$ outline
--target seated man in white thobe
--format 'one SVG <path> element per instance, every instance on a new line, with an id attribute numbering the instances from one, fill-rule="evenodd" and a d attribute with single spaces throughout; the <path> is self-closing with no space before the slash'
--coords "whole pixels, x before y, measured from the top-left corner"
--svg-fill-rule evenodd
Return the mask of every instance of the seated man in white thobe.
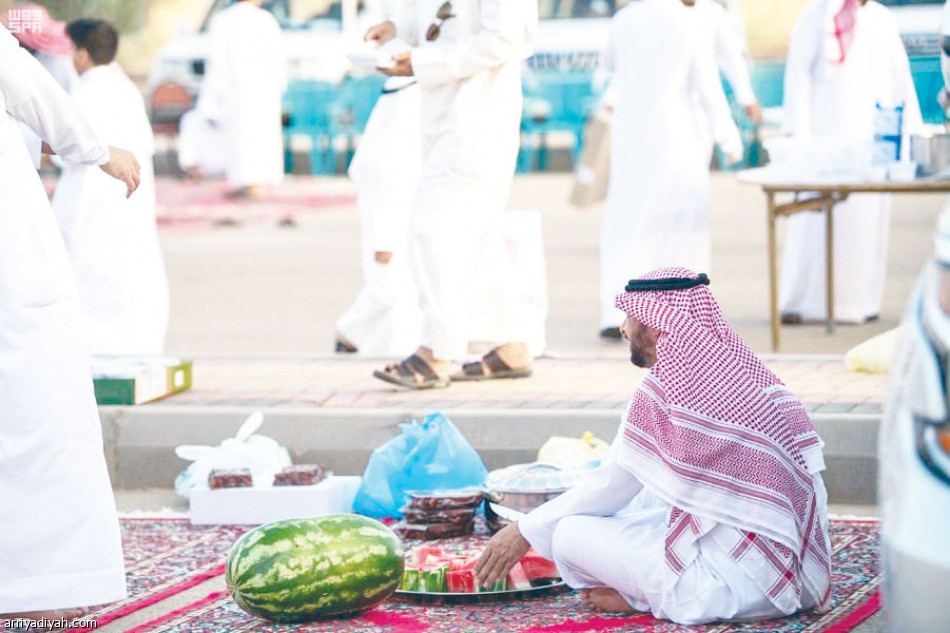
<path id="1" fill-rule="evenodd" d="M 504 576 L 531 546 L 555 563 L 568 585 L 581 591 L 586 605 L 610 612 L 644 611 L 685 625 L 722 620 L 772 618 L 811 608 L 827 609 L 830 598 L 830 555 L 821 440 L 802 405 L 752 352 L 725 321 L 708 287 L 708 278 L 683 268 L 666 268 L 631 281 L 615 303 L 628 315 L 622 327 L 634 364 L 650 369 L 625 412 L 617 436 L 602 463 L 575 487 L 504 528 L 489 543 L 476 570 L 479 582 L 487 585 Z"/>
<path id="2" fill-rule="evenodd" d="M 59 155 L 73 162 L 98 166 L 109 175 L 124 180 L 128 196 L 138 187 L 139 167 L 133 154 L 101 144 L 57 82 L 20 46 L 6 28 L 0 27 L 0 174 L 0 413 L 0 580 L 0 619 L 76 617 L 82 607 L 117 601 L 127 596 L 119 526 L 102 444 L 101 428 L 92 386 L 88 349 L 82 332 L 81 311 L 69 263 L 44 189 L 37 173 L 39 143 L 32 161 L 18 124 L 24 124 Z"/>
<path id="3" fill-rule="evenodd" d="M 75 46 L 74 62 L 80 78 L 72 93 L 73 100 L 98 137 L 108 144 L 124 143 L 141 164 L 141 183 L 136 196 L 126 199 L 122 185 L 93 167 L 64 160 L 62 175 L 56 187 L 52 203 L 77 281 L 89 345 L 94 355 L 138 355 L 161 354 L 164 350 L 169 311 L 169 292 L 164 263 L 156 227 L 155 177 L 153 167 L 154 139 L 141 92 L 114 61 L 119 35 L 109 23 L 100 20 L 82 19 L 68 24 L 67 31 Z"/>

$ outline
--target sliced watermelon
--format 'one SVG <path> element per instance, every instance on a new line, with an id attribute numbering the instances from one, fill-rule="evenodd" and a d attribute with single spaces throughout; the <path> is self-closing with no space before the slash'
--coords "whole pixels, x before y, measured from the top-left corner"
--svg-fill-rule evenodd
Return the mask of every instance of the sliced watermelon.
<path id="1" fill-rule="evenodd" d="M 446 575 L 446 588 L 449 592 L 460 593 L 475 593 L 476 587 L 474 573 L 471 569 L 461 570 L 449 571 Z"/>
<path id="2" fill-rule="evenodd" d="M 520 561 L 512 567 L 507 576 L 507 589 L 512 590 L 526 590 L 532 588 L 531 584 Z"/>
<path id="3" fill-rule="evenodd" d="M 419 591 L 422 584 L 420 579 L 422 571 L 413 569 L 406 569 L 399 588 L 404 591 Z"/>
<path id="4" fill-rule="evenodd" d="M 427 592 L 446 592 L 446 575 L 447 569 L 445 565 L 441 565 L 436 567 L 432 567 L 421 572 L 422 578 L 423 590 Z"/>
<path id="5" fill-rule="evenodd" d="M 442 550 L 437 547 L 426 545 L 421 545 L 412 549 L 407 556 L 407 565 L 414 568 L 419 568 L 422 564 L 426 562 L 429 557 L 442 558 L 444 555 Z"/>
<path id="6" fill-rule="evenodd" d="M 520 559 L 520 563 L 529 581 L 547 579 L 552 579 L 559 578 L 560 575 L 554 562 L 546 559 L 541 556 L 535 550 L 531 549 L 525 556 Z"/>
<path id="7" fill-rule="evenodd" d="M 503 579 L 497 581 L 491 585 L 486 586 L 478 585 L 478 592 L 486 592 L 505 591 L 507 588 L 507 580 L 503 578 Z"/>

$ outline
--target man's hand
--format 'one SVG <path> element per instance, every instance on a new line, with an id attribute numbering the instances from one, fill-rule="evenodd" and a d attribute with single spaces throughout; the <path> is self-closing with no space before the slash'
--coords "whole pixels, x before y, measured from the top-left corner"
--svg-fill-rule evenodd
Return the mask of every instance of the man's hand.
<path id="1" fill-rule="evenodd" d="M 382 251 L 375 251 L 374 255 L 376 263 L 384 264 L 388 264 L 391 260 L 392 252 Z"/>
<path id="2" fill-rule="evenodd" d="M 522 536 L 516 522 L 512 522 L 493 536 L 486 547 L 475 568 L 475 574 L 477 583 L 482 586 L 488 586 L 505 578 L 510 570 L 529 550 L 530 545 Z"/>
<path id="3" fill-rule="evenodd" d="M 391 76 L 414 76 L 411 60 L 411 50 L 406 52 L 395 54 L 392 58 L 394 65 L 388 68 L 380 68 L 379 70 L 384 73 Z"/>
<path id="4" fill-rule="evenodd" d="M 385 21 L 369 28 L 364 36 L 364 41 L 374 41 L 379 45 L 384 44 L 395 37 L 396 31 L 395 24 L 391 21 Z"/>
<path id="5" fill-rule="evenodd" d="M 127 187 L 127 197 L 130 197 L 134 191 L 138 188 L 140 181 L 140 166 L 133 154 L 125 150 L 116 148 L 109 146 L 110 160 L 99 167 L 107 174 L 126 183 Z"/>
<path id="6" fill-rule="evenodd" d="M 755 125 L 760 125 L 763 123 L 764 119 L 763 111 L 761 105 L 757 102 L 756 102 L 749 105 L 744 108 L 745 112 Z"/>

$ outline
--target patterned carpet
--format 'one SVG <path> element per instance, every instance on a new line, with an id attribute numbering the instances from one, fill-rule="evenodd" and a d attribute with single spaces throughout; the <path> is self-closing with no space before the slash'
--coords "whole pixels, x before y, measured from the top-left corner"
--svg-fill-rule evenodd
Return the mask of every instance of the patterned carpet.
<path id="1" fill-rule="evenodd" d="M 288 178 L 278 187 L 271 187 L 263 198 L 256 200 L 228 199 L 225 195 L 229 190 L 227 184 L 219 180 L 211 180 L 195 183 L 176 179 L 164 178 L 157 181 L 157 225 L 162 228 L 189 229 L 202 228 L 231 223 L 275 221 L 321 211 L 327 208 L 342 205 L 353 205 L 356 197 L 350 193 L 341 193 L 328 190 L 318 179 L 300 178 Z"/>
<path id="2" fill-rule="evenodd" d="M 303 626 L 274 625 L 243 613 L 224 592 L 212 592 L 193 603 L 132 629 L 130 633 L 143 633 L 147 631 L 213 633 L 253 631 L 271 632 L 288 631 L 355 633 L 389 631 L 410 633 L 448 631 L 455 633 L 560 633 L 642 631 L 658 633 L 752 633 L 796 633 L 813 632 L 846 633 L 879 610 L 878 531 L 875 520 L 832 520 L 831 528 L 833 547 L 833 609 L 825 615 L 806 614 L 774 621 L 687 627 L 656 620 L 648 615 L 616 617 L 585 610 L 574 592 L 564 591 L 518 602 L 483 602 L 476 604 L 419 603 L 396 598 L 359 617 L 346 620 L 330 620 Z M 227 526 L 206 528 L 193 527 L 185 520 L 122 520 L 130 599 L 91 614 L 102 625 L 196 585 L 208 578 L 223 574 L 223 564 L 232 541 L 247 528 Z"/>

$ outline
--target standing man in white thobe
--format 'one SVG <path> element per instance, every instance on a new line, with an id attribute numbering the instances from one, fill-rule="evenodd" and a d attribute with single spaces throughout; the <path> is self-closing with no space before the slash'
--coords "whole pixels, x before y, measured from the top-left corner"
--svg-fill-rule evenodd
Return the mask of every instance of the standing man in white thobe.
<path id="1" fill-rule="evenodd" d="M 261 8 L 262 0 L 239 0 L 213 17 L 209 30 L 211 45 L 204 88 L 210 90 L 220 108 L 227 149 L 226 175 L 236 197 L 261 197 L 267 185 L 279 183 L 283 176 L 283 140 L 281 122 L 281 99 L 286 86 L 284 57 L 281 45 L 281 28 L 271 13 Z"/>
<path id="2" fill-rule="evenodd" d="M 790 40 L 785 80 L 784 131 L 789 135 L 834 136 L 852 140 L 873 141 L 876 105 L 888 108 L 903 106 L 903 158 L 909 150 L 906 138 L 923 124 L 907 56 L 892 12 L 874 0 L 815 0 L 804 8 Z M 890 196 L 877 194 L 854 194 L 834 208 L 834 259 L 835 319 L 843 322 L 860 323 L 877 317 L 882 305 L 889 236 Z M 783 322 L 789 324 L 826 319 L 825 220 L 821 213 L 802 213 L 789 217 L 782 260 L 779 302 Z"/>
<path id="3" fill-rule="evenodd" d="M 614 306 L 615 291 L 630 278 L 662 266 L 680 265 L 707 271 L 710 259 L 709 204 L 709 133 L 732 163 L 742 158 L 742 143 L 730 113 L 713 58 L 708 53 L 708 40 L 695 11 L 679 2 L 664 0 L 643 0 L 629 4 L 615 14 L 603 60 L 608 70 L 613 70 L 617 94 L 611 129 L 611 165 L 606 207 L 602 228 L 600 261 L 601 337 L 619 339 L 619 326 L 626 316 Z"/>
<path id="4" fill-rule="evenodd" d="M 411 353 L 419 344 L 421 317 L 418 294 L 409 262 L 408 239 L 412 201 L 419 182 L 422 160 L 420 121 L 420 90 L 414 79 L 394 77 L 387 80 L 383 93 L 376 102 L 348 171 L 358 190 L 358 207 L 361 224 L 361 257 L 364 285 L 353 303 L 337 321 L 336 351 L 374 356 L 404 356 Z"/>
<path id="5" fill-rule="evenodd" d="M 98 137 L 108 144 L 124 143 L 136 157 L 141 167 L 141 183 L 135 196 L 127 199 L 121 185 L 94 167 L 64 161 L 62 175 L 56 187 L 52 203 L 77 281 L 91 351 L 97 355 L 155 355 L 163 353 L 169 313 L 169 289 L 156 226 L 155 180 L 153 167 L 154 139 L 141 93 L 114 61 L 119 35 L 109 23 L 100 20 L 82 19 L 68 24 L 67 31 L 75 46 L 74 62 L 80 78 L 72 94 L 73 100 Z"/>
<path id="6" fill-rule="evenodd" d="M 82 330 L 81 309 L 67 256 L 45 193 L 18 126 L 24 123 L 65 160 L 99 166 L 107 173 L 126 182 L 128 196 L 137 188 L 139 167 L 133 155 L 101 143 L 54 79 L 20 46 L 6 28 L 0 27 L 0 290 L 0 496 L 4 508 L 0 518 L 0 618 L 18 614 L 28 617 L 74 617 L 79 607 L 113 602 L 127 596 L 118 520 L 103 451 L 101 428 L 92 387 L 89 353 Z"/>
<path id="7" fill-rule="evenodd" d="M 67 92 L 71 91 L 78 78 L 72 63 L 72 44 L 65 30 L 65 22 L 54 20 L 44 6 L 34 3 L 19 3 L 2 15 L 2 22 L 17 38 L 21 44 L 28 50 Z"/>
<path id="8" fill-rule="evenodd" d="M 364 38 L 382 44 L 397 36 L 411 45 L 411 51 L 394 56 L 395 67 L 385 71 L 398 76 L 416 76 L 421 91 L 423 150 L 422 174 L 411 221 L 410 250 L 423 313 L 422 341 L 415 353 L 402 362 L 373 373 L 378 379 L 409 388 L 448 387 L 451 362 L 468 354 L 474 301 L 490 302 L 495 316 L 495 341 L 501 343 L 477 362 L 468 364 L 452 380 L 477 380 L 524 377 L 531 374 L 531 359 L 525 342 L 529 334 L 523 315 L 519 315 L 513 289 L 505 279 L 496 279 L 493 294 L 479 289 L 480 272 L 503 247 L 497 221 L 506 208 L 520 142 L 520 122 L 522 101 L 521 68 L 537 29 L 537 4 L 532 0 L 417 0 L 408 3 L 400 17 L 371 27 Z"/>

